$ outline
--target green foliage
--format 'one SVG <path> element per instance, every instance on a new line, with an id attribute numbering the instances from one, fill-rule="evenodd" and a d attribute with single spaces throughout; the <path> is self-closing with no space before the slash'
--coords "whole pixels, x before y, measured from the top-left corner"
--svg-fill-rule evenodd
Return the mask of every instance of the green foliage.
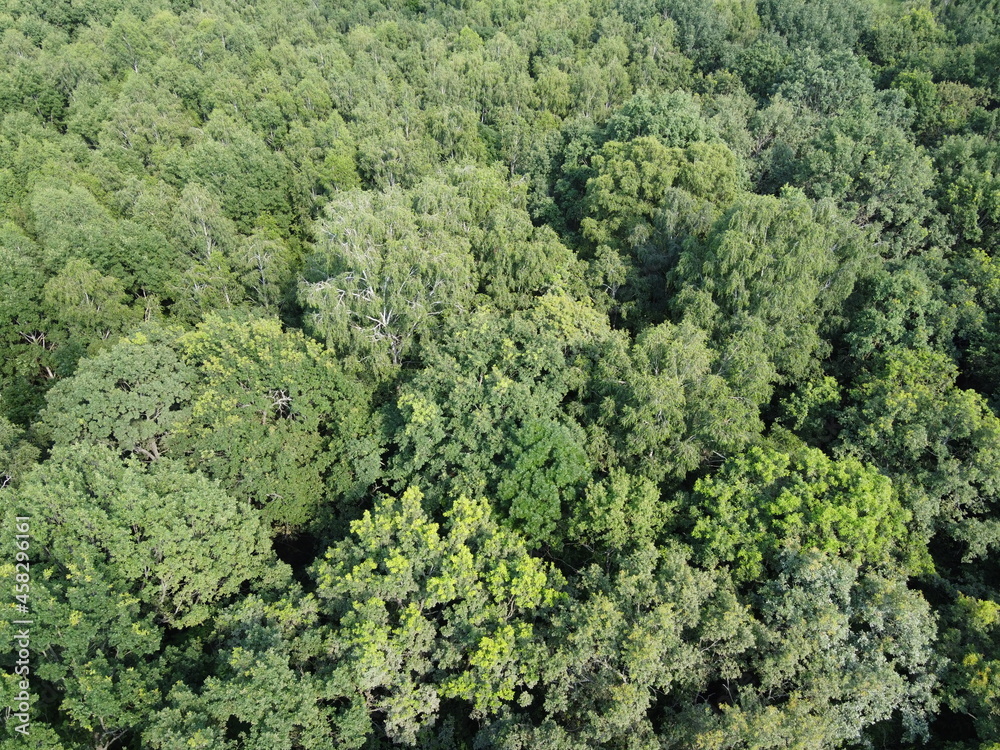
<path id="1" fill-rule="evenodd" d="M 925 350 L 890 350 L 878 364 L 878 368 L 861 379 L 852 394 L 856 405 L 845 410 L 841 439 L 846 449 L 894 477 L 919 526 L 928 537 L 941 528 L 978 526 L 976 518 L 988 510 L 997 497 L 1000 441 L 1000 421 L 977 393 L 956 387 L 957 368 L 946 356 Z M 965 554 L 972 557 L 983 555 L 986 549 L 974 542 Z"/>
<path id="2" fill-rule="evenodd" d="M 52 371 L 51 351 L 54 345 L 47 341 L 43 327 L 40 300 L 44 277 L 37 265 L 37 250 L 31 242 L 13 227 L 5 227 L 0 254 L 5 272 L 0 278 L 0 369 L 2 374 L 3 410 L 8 416 L 21 421 L 29 421 L 39 406 L 40 390 L 56 376 Z"/>
<path id="3" fill-rule="evenodd" d="M 142 332 L 83 362 L 75 376 L 59 382 L 48 394 L 48 405 L 42 415 L 42 426 L 57 444 L 65 446 L 81 443 L 109 446 L 126 455 L 135 454 L 151 461 L 160 458 L 164 437 L 183 414 L 190 398 L 194 372 L 180 360 L 163 336 L 154 332 L 152 339 Z"/>
<path id="4" fill-rule="evenodd" d="M 828 203 L 812 203 L 798 190 L 786 189 L 779 198 L 767 196 L 745 196 L 717 222 L 705 243 L 691 244 L 680 258 L 675 281 L 682 290 L 676 305 L 701 326 L 710 329 L 722 352 L 736 348 L 738 341 L 760 329 L 768 333 L 756 351 L 771 360 L 780 376 L 793 380 L 805 377 L 814 366 L 812 359 L 826 354 L 821 336 L 824 317 L 841 304 L 851 292 L 861 264 L 860 247 L 854 232 Z M 760 403 L 768 398 L 768 382 L 755 378 L 737 389 Z M 746 373 L 733 372 L 727 379 L 735 383 L 748 378 Z"/>
<path id="5" fill-rule="evenodd" d="M 237 593 L 244 582 L 272 575 L 273 559 L 263 522 L 199 474 L 188 474 L 176 463 L 165 460 L 145 469 L 133 460 L 122 463 L 112 452 L 100 447 L 58 448 L 53 457 L 23 481 L 17 492 L 20 504 L 33 508 L 42 520 L 34 534 L 39 548 L 50 545 L 52 575 L 61 570 L 73 573 L 73 565 L 96 565 L 134 593 L 157 621 L 175 628 L 191 627 L 207 619 L 215 602 Z"/>
<path id="6" fill-rule="evenodd" d="M 937 666 L 932 647 L 935 634 L 934 622 L 926 601 L 898 578 L 860 571 L 851 563 L 815 552 L 783 555 L 775 577 L 759 587 L 755 647 L 747 650 L 740 677 L 728 683 L 727 695 L 719 701 L 719 712 L 697 736 L 693 745 L 706 748 L 754 747 L 773 748 L 792 746 L 807 748 L 840 747 L 864 741 L 866 728 L 898 715 L 905 743 L 928 737 L 928 717 L 936 708 L 934 671 Z"/>
<path id="7" fill-rule="evenodd" d="M 495 524 L 486 502 L 460 497 L 446 513 L 444 527 L 431 521 L 423 510 L 421 491 L 411 487 L 398 499 L 386 499 L 352 525 L 352 537 L 331 548 L 314 569 L 320 605 L 336 625 L 331 641 L 330 681 L 340 689 L 363 698 L 369 713 L 383 718 L 385 732 L 394 741 L 413 746 L 422 727 L 434 723 L 443 699 L 460 699 L 477 718 L 492 715 L 539 679 L 522 654 L 532 641 L 534 610 L 552 605 L 559 596 L 560 577 L 545 564 L 527 554 L 523 540 Z"/>
<path id="8" fill-rule="evenodd" d="M 534 546 L 539 543 L 557 541 L 559 537 L 556 532 L 564 513 L 563 503 L 570 505 L 590 473 L 586 454 L 581 445 L 578 433 L 565 425 L 553 422 L 529 421 L 521 426 L 512 439 L 510 446 L 510 458 L 504 474 L 496 486 L 497 498 L 507 509 L 512 526 L 520 531 L 528 543 Z"/>
<path id="9" fill-rule="evenodd" d="M 852 49 L 856 46 L 865 24 L 866 16 L 872 12 L 874 4 L 865 0 L 852 0 L 834 5 L 819 5 L 803 0 L 764 0 L 757 6 L 762 25 L 784 34 L 794 48 L 809 46 L 828 52 Z"/>
<path id="10" fill-rule="evenodd" d="M 522 716 L 523 725 L 514 729 L 499 727 L 506 735 L 520 735 L 521 743 L 550 743 L 557 747 L 612 745 L 633 748 L 657 747 L 659 735 L 676 747 L 676 705 L 703 688 L 711 677 L 732 674 L 743 651 L 753 642 L 746 610 L 734 598 L 722 580 L 690 566 L 680 545 L 670 544 L 658 548 L 641 544 L 636 551 L 619 556 L 613 571 L 591 565 L 578 579 L 573 597 L 562 602 L 552 617 L 543 650 L 539 655 L 542 722 Z M 668 727 L 657 727 L 656 713 L 668 717 Z"/>
<path id="11" fill-rule="evenodd" d="M 63 268 L 72 260 L 83 260 L 100 272 L 120 279 L 126 288 L 158 290 L 162 289 L 164 277 L 168 275 L 173 255 L 162 241 L 150 236 L 142 228 L 127 222 L 117 222 L 107 209 L 99 203 L 90 190 L 81 185 L 70 185 L 55 180 L 37 185 L 30 199 L 32 221 L 43 249 L 41 257 L 45 267 L 52 270 Z"/>
<path id="12" fill-rule="evenodd" d="M 888 12 L 878 19 L 871 31 L 871 43 L 873 47 L 873 58 L 883 65 L 898 67 L 908 64 L 913 64 L 926 67 L 928 54 L 943 40 L 945 32 L 929 7 L 907 7 L 901 6 L 897 8 L 886 5 Z"/>
<path id="13" fill-rule="evenodd" d="M 5 418 L 0 417 L 0 487 L 16 487 L 25 474 L 33 467 L 39 455 L 39 449 L 25 439 L 24 431 L 19 429 Z"/>
<path id="14" fill-rule="evenodd" d="M 627 142 L 639 137 L 654 137 L 668 147 L 684 147 L 694 142 L 708 141 L 713 133 L 703 118 L 697 101 L 684 91 L 676 91 L 654 98 L 644 91 L 635 95 L 620 108 L 618 112 L 609 119 L 606 128 L 610 141 Z"/>
<path id="15" fill-rule="evenodd" d="M 858 363 L 880 358 L 878 353 L 890 351 L 894 348 L 909 348 L 917 350 L 932 348 L 942 348 L 953 334 L 960 314 L 942 293 L 941 270 L 929 254 L 920 260 L 911 259 L 879 269 L 861 283 L 862 293 L 868 302 L 863 309 L 854 311 L 849 331 L 843 336 L 851 356 Z"/>
<path id="16" fill-rule="evenodd" d="M 457 224 L 447 195 L 434 198 L 425 209 L 417 196 L 398 190 L 389 193 L 349 192 L 326 208 L 327 219 L 318 227 L 324 241 L 307 261 L 306 281 L 300 285 L 299 300 L 305 308 L 308 329 L 341 354 L 355 357 L 375 368 L 400 365 L 418 338 L 429 330 L 437 317 L 465 307 L 471 299 L 473 280 L 468 241 Z"/>
<path id="17" fill-rule="evenodd" d="M 834 461 L 818 450 L 793 442 L 787 452 L 768 447 L 754 447 L 723 465 L 718 474 L 697 480 L 689 505 L 693 537 L 699 541 L 700 559 L 710 568 L 721 562 L 732 565 L 733 575 L 738 581 L 757 580 L 777 569 L 784 551 L 817 550 L 831 556 L 840 556 L 855 565 L 889 565 L 900 554 L 920 555 L 919 549 L 910 548 L 905 524 L 912 519 L 886 477 L 850 457 Z"/>
<path id="18" fill-rule="evenodd" d="M 927 226 L 930 203 L 927 193 L 932 186 L 934 174 L 930 160 L 921 149 L 913 144 L 892 117 L 874 118 L 868 110 L 871 105 L 863 104 L 841 117 L 829 120 L 825 129 L 803 149 L 801 160 L 802 180 L 812 196 L 830 197 L 853 216 L 854 222 L 862 227 L 877 226 L 886 238 L 889 249 L 885 256 L 902 256 L 927 239 L 929 232 Z"/>
<path id="19" fill-rule="evenodd" d="M 904 71 L 897 76 L 895 86 L 906 92 L 908 105 L 916 111 L 914 126 L 927 140 L 932 140 L 944 133 L 960 130 L 967 124 L 976 106 L 978 97 L 975 90 L 961 83 L 949 82 L 934 83 L 930 74 L 924 71 Z"/>
<path id="20" fill-rule="evenodd" d="M 705 232 L 722 207 L 727 207 L 737 195 L 741 180 L 735 155 L 726 145 L 718 142 L 694 142 L 684 148 L 668 147 L 652 136 L 642 136 L 626 143 L 609 140 L 592 159 L 594 176 L 587 180 L 583 204 L 586 214 L 580 224 L 583 237 L 595 250 L 595 271 L 608 262 L 622 269 L 598 275 L 595 280 L 609 294 L 611 303 L 626 317 L 638 321 L 662 313 L 663 282 L 671 256 L 672 235 Z"/>
<path id="21" fill-rule="evenodd" d="M 150 728 L 142 734 L 149 747 L 159 750 L 178 750 L 190 748 L 208 748 L 255 750 L 329 747 L 330 732 L 323 712 L 318 705 L 322 697 L 322 688 L 311 679 L 303 679 L 288 666 L 288 656 L 275 649 L 258 652 L 235 646 L 215 676 L 208 677 L 197 694 L 181 682 L 175 685 L 167 697 L 168 706 L 155 717 Z M 241 727 L 236 733 L 229 729 L 234 725 Z M 350 746 L 358 746 L 348 740 Z"/>
<path id="22" fill-rule="evenodd" d="M 987 139 L 973 135 L 960 138 L 945 138 L 935 155 L 935 163 L 940 175 L 935 191 L 940 209 L 947 218 L 950 230 L 966 243 L 991 251 L 995 248 L 996 227 L 1000 224 L 1000 184 L 997 176 L 1000 171 L 1000 150 Z"/>
<path id="23" fill-rule="evenodd" d="M 146 469 L 133 460 L 123 462 L 105 447 L 57 447 L 50 458 L 23 479 L 6 505 L 5 526 L 14 529 L 14 513 L 30 513 L 30 575 L 32 682 L 40 697 L 34 704 L 51 716 L 53 694 L 59 694 L 59 733 L 74 746 L 107 747 L 146 723 L 158 706 L 162 664 L 157 657 L 166 633 L 206 623 L 215 609 L 249 584 L 272 580 L 281 572 L 270 550 L 265 526 L 258 517 L 199 474 L 188 474 L 180 465 L 165 459 Z"/>
<path id="24" fill-rule="evenodd" d="M 582 502 L 574 506 L 569 533 L 569 538 L 582 544 L 605 548 L 617 552 L 634 546 L 639 547 L 655 542 L 667 521 L 668 515 L 674 508 L 673 504 L 663 501 L 655 484 L 650 479 L 634 477 L 621 470 L 613 469 L 608 478 L 588 486 Z"/>
<path id="25" fill-rule="evenodd" d="M 605 323 L 596 313 L 590 321 L 579 316 L 581 305 L 563 296 L 549 295 L 532 311 L 503 318 L 487 308 L 480 309 L 444 341 L 425 352 L 426 369 L 403 388 L 390 414 L 391 438 L 397 447 L 389 475 L 400 489 L 422 476 L 429 481 L 428 496 L 432 504 L 460 494 L 483 494 L 496 500 L 506 517 L 533 542 L 556 542 L 562 537 L 562 520 L 582 491 L 588 469 L 582 428 L 560 411 L 559 404 L 570 388 L 582 385 L 585 361 L 573 360 L 591 348 L 593 342 L 612 336 Z"/>
<path id="26" fill-rule="evenodd" d="M 286 165 L 282 157 L 270 150 L 259 136 L 220 115 L 216 117 L 217 108 L 205 126 L 210 137 L 200 141 L 191 148 L 178 170 L 184 182 L 204 185 L 215 190 L 222 198 L 222 205 L 227 215 L 243 231 L 250 229 L 262 215 L 270 215 L 281 223 L 288 221 L 289 208 L 286 193 L 283 187 Z"/>
<path id="27" fill-rule="evenodd" d="M 999 375 L 995 333 L 997 329 L 997 318 L 1000 308 L 1000 268 L 995 258 L 982 251 L 972 251 L 967 257 L 956 260 L 952 270 L 955 291 L 951 310 L 957 310 L 957 333 L 968 342 L 964 352 L 963 375 L 969 378 L 979 392 L 991 398 L 993 404 L 997 402 Z"/>
<path id="28" fill-rule="evenodd" d="M 606 143 L 593 161 L 596 175 L 588 181 L 586 201 L 588 217 L 582 224 L 583 235 L 594 244 L 607 244 L 614 238 L 634 243 L 643 233 L 648 239 L 655 210 L 670 189 L 676 186 L 698 199 L 717 205 L 726 205 L 734 197 L 738 184 L 735 158 L 729 150 L 721 144 L 699 142 L 684 149 L 664 146 L 657 138 L 642 136 L 628 143 L 613 141 Z"/>
<path id="29" fill-rule="evenodd" d="M 860 103 L 869 101 L 874 93 L 873 83 L 857 57 L 847 52 L 820 55 L 813 49 L 806 49 L 784 69 L 783 79 L 775 94 L 796 104 L 799 108 L 807 108 L 825 117 L 831 117 L 845 112 Z"/>
<path id="30" fill-rule="evenodd" d="M 998 130 L 1000 7 L 995 0 L 574 0 L 290 2 L 12 0 L 0 8 L 0 490 L 8 547 L 15 515 L 31 517 L 31 746 L 42 748 L 389 748 L 697 748 L 984 747 L 997 743 L 996 553 L 1000 545 L 1000 358 Z M 10 654 L 1 656 L 0 704 L 17 694 Z M 25 745 L 8 720 L 0 729 L 0 748 Z"/>
<path id="31" fill-rule="evenodd" d="M 1000 704 L 997 677 L 996 628 L 1000 621 L 1000 607 L 994 599 L 982 599 L 960 593 L 945 611 L 950 628 L 943 634 L 942 641 L 950 663 L 946 671 L 945 700 L 952 710 L 973 717 L 977 739 L 984 743 L 993 743 L 1000 741 L 995 720 Z"/>
<path id="32" fill-rule="evenodd" d="M 679 325 L 667 323 L 645 329 L 632 347 L 631 354 L 621 369 L 615 369 L 607 356 L 599 382 L 604 396 L 596 422 L 608 432 L 609 456 L 604 460 L 611 466 L 622 464 L 638 475 L 659 482 L 668 477 L 679 478 L 696 469 L 706 460 L 745 447 L 760 430 L 755 407 L 737 396 L 717 369 L 718 354 L 710 348 L 705 332 L 686 320 Z"/>
<path id="33" fill-rule="evenodd" d="M 473 256 L 480 271 L 480 287 L 495 305 L 503 309 L 531 307 L 534 297 L 549 291 L 582 292 L 584 267 L 570 248 L 563 244 L 557 234 L 546 226 L 533 226 L 530 214 L 524 209 L 526 184 L 510 183 L 499 170 L 462 169 L 452 176 L 461 195 L 467 197 L 472 220 L 468 228 Z"/>
<path id="34" fill-rule="evenodd" d="M 297 331 L 285 332 L 274 319 L 225 319 L 212 315 L 194 330 L 181 336 L 178 343 L 185 366 L 200 375 L 190 389 L 189 406 L 172 421 L 168 442 L 172 451 L 183 456 L 192 470 L 200 470 L 220 481 L 234 497 L 246 498 L 263 510 L 263 517 L 278 528 L 301 528 L 314 521 L 325 499 L 338 506 L 355 501 L 374 480 L 378 465 L 377 426 L 369 423 L 369 395 L 356 381 L 345 374 L 332 355 Z"/>
<path id="35" fill-rule="evenodd" d="M 41 312 L 49 322 L 47 334 L 58 344 L 53 349 L 54 372 L 65 374 L 72 371 L 81 356 L 96 352 L 142 320 L 144 311 L 137 305 L 131 305 L 120 281 L 113 276 L 103 276 L 85 260 L 70 260 L 60 272 L 48 280 L 42 289 Z M 88 341 L 89 347 L 83 348 Z"/>

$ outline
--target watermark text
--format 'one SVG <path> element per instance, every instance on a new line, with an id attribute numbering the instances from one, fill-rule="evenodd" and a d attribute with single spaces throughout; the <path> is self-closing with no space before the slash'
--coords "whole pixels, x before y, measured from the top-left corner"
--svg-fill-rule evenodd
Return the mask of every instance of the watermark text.
<path id="1" fill-rule="evenodd" d="M 8 721 L 13 719 L 15 731 L 25 736 L 29 734 L 29 712 L 30 706 L 29 677 L 31 673 L 30 648 L 30 588 L 30 517 L 17 516 L 14 536 L 15 558 L 15 568 L 13 592 L 14 604 L 18 619 L 11 621 L 15 628 L 12 643 L 14 654 L 14 673 L 19 678 L 16 683 L 17 691 L 8 710 Z"/>

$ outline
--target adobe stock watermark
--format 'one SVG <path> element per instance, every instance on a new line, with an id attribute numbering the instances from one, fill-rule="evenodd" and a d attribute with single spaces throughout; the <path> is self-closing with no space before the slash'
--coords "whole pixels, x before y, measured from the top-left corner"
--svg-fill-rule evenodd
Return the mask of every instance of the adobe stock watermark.
<path id="1" fill-rule="evenodd" d="M 12 621 L 15 631 L 12 639 L 15 661 L 14 673 L 19 678 L 16 683 L 16 692 L 10 705 L 6 711 L 8 722 L 13 722 L 13 730 L 25 736 L 29 734 L 29 714 L 30 704 L 29 677 L 31 673 L 30 656 L 30 627 L 33 621 L 29 619 L 30 573 L 29 551 L 30 547 L 30 530 L 29 517 L 17 516 L 14 539 L 15 543 L 14 605 L 18 618 Z"/>

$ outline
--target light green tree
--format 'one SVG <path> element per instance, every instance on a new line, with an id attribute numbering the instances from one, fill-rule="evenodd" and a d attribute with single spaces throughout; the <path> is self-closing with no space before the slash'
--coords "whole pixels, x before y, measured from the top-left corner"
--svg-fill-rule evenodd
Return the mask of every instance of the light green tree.
<path id="1" fill-rule="evenodd" d="M 759 580 L 775 570 L 784 551 L 817 550 L 832 556 L 840 556 L 856 565 L 887 565 L 910 556 L 917 566 L 926 559 L 926 551 L 921 554 L 919 537 L 912 539 L 905 526 L 913 519 L 887 477 L 851 458 L 832 459 L 788 436 L 788 446 L 783 450 L 764 446 L 754 447 L 725 463 L 717 474 L 697 480 L 688 510 L 701 561 L 709 568 L 728 563 L 738 581 Z"/>
<path id="2" fill-rule="evenodd" d="M 434 724 L 444 700 L 460 700 L 472 716 L 482 718 L 497 714 L 539 679 L 523 655 L 533 638 L 535 616 L 559 598 L 560 576 L 545 563 L 530 556 L 520 537 L 495 523 L 487 502 L 460 497 L 446 512 L 443 526 L 431 521 L 423 509 L 421 492 L 414 487 L 406 490 L 399 499 L 385 498 L 352 525 L 352 536 L 329 550 L 313 569 L 321 610 L 332 626 L 324 671 L 345 697 L 358 696 L 392 741 L 413 746 L 424 728 Z"/>

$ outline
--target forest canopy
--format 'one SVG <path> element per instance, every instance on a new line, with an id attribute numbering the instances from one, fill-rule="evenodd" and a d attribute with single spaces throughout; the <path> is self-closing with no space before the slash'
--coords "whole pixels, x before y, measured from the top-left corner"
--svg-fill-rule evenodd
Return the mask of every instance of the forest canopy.
<path id="1" fill-rule="evenodd" d="M 7 0 L 0 8 L 0 575 L 4 583 L 0 750 L 300 750 L 334 748 L 701 750 L 1000 747 L 1000 258 L 1000 4 L 992 0 L 365 0 L 361 1 Z"/>

